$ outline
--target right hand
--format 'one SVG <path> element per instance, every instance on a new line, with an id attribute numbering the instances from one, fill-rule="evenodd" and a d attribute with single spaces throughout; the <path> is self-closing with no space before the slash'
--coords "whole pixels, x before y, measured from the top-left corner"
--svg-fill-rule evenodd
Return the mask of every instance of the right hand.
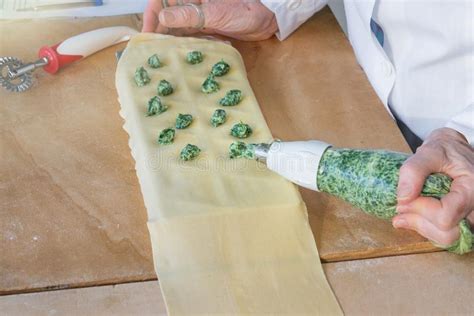
<path id="1" fill-rule="evenodd" d="M 257 0 L 250 1 L 232 0 L 222 0 L 218 1 L 204 0 L 183 0 L 184 4 L 191 2 L 196 4 L 200 2 L 200 7 L 204 15 L 204 28 L 200 30 L 193 27 L 199 24 L 199 16 L 196 9 L 190 6 L 175 6 L 178 0 L 168 0 L 170 7 L 162 8 L 162 0 L 150 0 L 144 14 L 144 23 L 142 31 L 146 32 L 169 33 L 169 29 L 179 29 L 181 35 L 199 32 L 210 34 L 218 34 L 242 40 L 253 41 L 268 39 L 279 29 L 277 23 L 274 13 L 267 8 Z"/>
<path id="2" fill-rule="evenodd" d="M 401 166 L 398 188 L 398 203 L 397 210 L 398 214 L 393 220 L 393 225 L 397 228 L 412 229 L 432 241 L 444 246 L 449 246 L 459 238 L 459 222 L 465 218 L 473 227 L 474 221 L 474 151 L 464 136 L 455 130 L 448 128 L 441 128 L 432 132 L 412 156 Z M 453 179 L 448 193 L 440 199 L 420 196 L 425 180 L 429 175 L 437 172 L 444 173 Z"/>

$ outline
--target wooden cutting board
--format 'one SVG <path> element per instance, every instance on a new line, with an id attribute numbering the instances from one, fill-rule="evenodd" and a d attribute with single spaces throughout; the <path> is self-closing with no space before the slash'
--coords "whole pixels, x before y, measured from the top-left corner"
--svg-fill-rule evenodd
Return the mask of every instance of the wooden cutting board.
<path id="1" fill-rule="evenodd" d="M 0 293 L 9 293 L 155 279 L 146 222 L 146 215 L 129 148 L 127 134 L 123 131 L 114 83 L 116 61 L 113 53 L 126 45 L 122 44 L 105 50 L 69 67 L 54 77 L 39 70 L 34 75 L 36 83 L 31 90 L 17 95 L 0 90 L 0 131 L 1 135 L 0 180 L 1 199 L 0 204 Z M 233 42 L 244 57 L 251 84 L 274 136 L 286 140 L 321 139 L 339 146 L 383 148 L 404 151 L 409 151 L 400 133 L 375 94 L 355 59 L 350 46 L 330 11 L 326 9 L 316 15 L 287 40 L 281 43 L 276 39 L 255 43 Z M 392 229 L 390 224 L 370 217 L 344 203 L 324 194 L 301 190 L 309 211 L 309 218 L 323 261 L 336 261 L 434 250 L 431 245 L 415 233 Z M 39 46 L 53 44 L 78 33 L 106 26 L 121 25 L 136 26 L 133 16 L 110 18 L 0 22 L 0 56 L 15 56 L 27 61 L 34 60 Z"/>
<path id="2" fill-rule="evenodd" d="M 458 256 L 444 252 L 350 261 L 323 264 L 324 271 L 345 315 L 472 315 L 472 304 L 467 303 L 472 300 L 474 253 L 463 256 Z M 0 309 L 6 315 L 46 315 L 52 310 L 61 315 L 149 315 L 167 315 L 164 300 L 160 293 L 159 281 L 120 284 L 116 286 L 106 286 L 6 296 L 0 298 Z"/>

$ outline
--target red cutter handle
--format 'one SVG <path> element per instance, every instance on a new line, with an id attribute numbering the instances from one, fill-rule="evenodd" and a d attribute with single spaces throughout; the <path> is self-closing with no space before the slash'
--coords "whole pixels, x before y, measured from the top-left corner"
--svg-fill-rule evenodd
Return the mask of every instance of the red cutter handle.
<path id="1" fill-rule="evenodd" d="M 47 46 L 41 48 L 39 52 L 39 57 L 42 58 L 46 57 L 49 62 L 44 68 L 44 70 L 52 74 L 56 73 L 62 67 L 86 57 L 98 51 L 118 43 L 129 40 L 132 35 L 138 33 L 136 30 L 129 27 L 119 26 L 115 27 L 108 27 L 80 34 L 51 47 Z"/>
<path id="2" fill-rule="evenodd" d="M 49 63 L 42 68 L 47 72 L 53 74 L 57 72 L 62 67 L 83 58 L 85 56 L 77 55 L 63 55 L 57 52 L 57 47 L 62 44 L 60 43 L 51 47 L 47 46 L 42 47 L 39 52 L 39 57 L 41 58 L 45 57 L 48 59 Z"/>

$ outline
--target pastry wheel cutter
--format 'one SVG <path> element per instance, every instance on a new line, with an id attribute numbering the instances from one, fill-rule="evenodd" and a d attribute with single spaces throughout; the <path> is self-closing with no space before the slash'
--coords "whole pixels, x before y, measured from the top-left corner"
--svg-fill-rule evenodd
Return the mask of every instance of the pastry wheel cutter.
<path id="1" fill-rule="evenodd" d="M 30 88 L 33 83 L 32 74 L 34 70 L 41 67 L 47 72 L 53 74 L 57 73 L 59 69 L 65 66 L 88 56 L 103 49 L 118 43 L 129 40 L 132 35 L 139 33 L 135 29 L 123 26 L 117 26 L 98 29 L 77 35 L 53 46 L 45 46 L 40 49 L 38 54 L 39 58 L 37 61 L 30 63 L 23 63 L 20 59 L 13 57 L 0 57 L 0 85 L 9 91 L 18 92 L 22 92 Z"/>

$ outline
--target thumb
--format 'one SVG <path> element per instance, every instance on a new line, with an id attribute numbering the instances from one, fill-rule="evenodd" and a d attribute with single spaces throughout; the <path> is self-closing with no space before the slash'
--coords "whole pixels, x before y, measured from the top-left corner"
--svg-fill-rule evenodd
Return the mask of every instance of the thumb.
<path id="1" fill-rule="evenodd" d="M 442 164 L 439 157 L 437 157 L 431 153 L 424 151 L 420 148 L 416 154 L 407 159 L 400 169 L 398 186 L 397 191 L 397 196 L 399 204 L 406 204 L 419 197 L 427 177 L 431 174 L 441 170 Z"/>
<path id="2" fill-rule="evenodd" d="M 170 7 L 161 10 L 159 17 L 159 22 L 165 26 L 171 28 L 194 28 L 198 27 L 200 23 L 204 23 L 203 28 L 218 28 L 217 21 L 221 19 L 218 17 L 226 12 L 221 13 L 217 5 L 210 5 L 204 4 L 199 6 L 197 5 L 193 6 L 189 5 Z"/>

